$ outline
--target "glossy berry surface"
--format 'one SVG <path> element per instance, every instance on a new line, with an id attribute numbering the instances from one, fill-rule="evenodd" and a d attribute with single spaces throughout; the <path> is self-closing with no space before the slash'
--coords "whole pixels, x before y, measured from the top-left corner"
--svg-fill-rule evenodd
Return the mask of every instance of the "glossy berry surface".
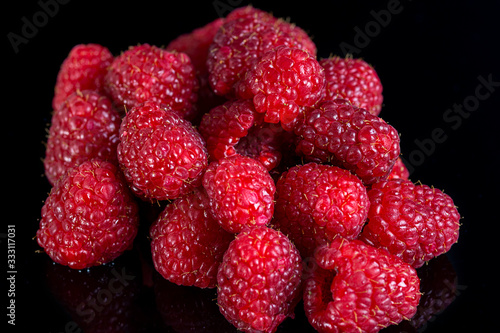
<path id="1" fill-rule="evenodd" d="M 273 227 L 279 230 L 289 237 L 297 247 L 304 258 L 312 256 L 317 246 L 327 243 L 339 236 L 351 239 L 357 238 L 365 222 L 370 204 L 368 199 L 367 192 L 361 180 L 347 170 L 334 166 L 324 165 L 311 162 L 304 165 L 294 166 L 282 174 L 277 183 L 275 210 L 274 218 L 272 222 Z"/>
<path id="2" fill-rule="evenodd" d="M 121 119 L 118 113 L 113 107 L 110 99 L 95 91 L 88 90 L 73 92 L 53 114 L 48 135 L 44 161 L 45 175 L 52 186 L 72 168 L 91 158 L 98 158 L 112 162 L 117 164 L 117 147 L 119 139 L 119 130 Z"/>
<path id="3" fill-rule="evenodd" d="M 181 52 L 170 52 L 156 46 L 148 44 L 141 44 L 136 46 L 132 46 L 115 58 L 109 67 L 105 79 L 105 89 L 119 110 L 129 110 L 134 107 L 149 100 L 166 105 L 183 117 L 189 118 L 194 111 L 193 107 L 197 100 L 197 93 L 199 86 L 195 69 L 188 55 Z"/>
<path id="4" fill-rule="evenodd" d="M 364 109 L 356 107 L 346 100 L 340 99 L 323 101 L 318 107 L 306 112 L 304 121 L 299 124 L 295 130 L 297 136 L 296 149 L 297 153 L 310 161 L 334 164 L 349 170 L 358 176 L 366 186 L 377 181 L 387 178 L 400 154 L 400 139 L 397 130 L 380 118 L 371 114 Z"/>
<path id="5" fill-rule="evenodd" d="M 423 185 L 414 185 L 410 180 L 394 179 L 373 184 L 368 193 L 371 204 L 368 216 L 368 222 L 360 237 L 364 241 L 374 246 L 384 248 L 416 268 L 420 267 L 427 261 L 448 251 L 454 243 L 458 240 L 460 216 L 451 198 L 440 190 Z"/>
<path id="6" fill-rule="evenodd" d="M 64 60 L 57 75 L 52 104 L 54 110 L 59 109 L 65 102 L 69 95 L 73 94 L 78 90 L 94 90 L 100 93 L 104 93 L 104 77 L 107 73 L 107 69 L 114 59 L 114 57 L 107 47 L 94 43 L 88 44 L 77 44 L 71 49 L 68 55 Z"/>
<path id="7" fill-rule="evenodd" d="M 358 240 L 349 241 L 344 239 L 338 238 L 329 245 L 325 245 L 319 248 L 315 255 L 317 266 L 308 273 L 304 288 L 304 307 L 310 323 L 319 332 L 377 332 L 381 329 L 390 325 L 399 323 L 404 320 L 409 320 L 416 312 L 420 297 L 420 281 L 414 268 L 388 252 L 368 245 Z"/>
<path id="8" fill-rule="evenodd" d="M 262 226 L 268 224 L 274 214 L 274 194 L 276 190 L 273 179 L 263 165 L 254 159 L 237 154 L 233 156 L 210 163 L 203 177 L 203 185 L 210 199 L 210 206 L 215 217 L 224 229 L 233 233 L 237 233 L 248 227 Z"/>
<path id="9" fill-rule="evenodd" d="M 123 171 L 128 183 L 134 194 L 146 200 L 163 200 L 174 199 L 191 191 L 201 185 L 202 177 L 208 162 L 208 158 L 204 141 L 196 129 L 187 121 L 179 116 L 176 112 L 153 101 L 149 101 L 130 110 L 125 117 L 120 128 L 120 141 L 117 148 L 119 163 Z"/>
<path id="10" fill-rule="evenodd" d="M 42 209 L 39 228 L 36 235 L 38 243 L 55 262 L 76 269 L 81 269 L 99 265 L 112 261 L 119 256 L 126 250 L 131 247 L 137 233 L 138 225 L 138 207 L 133 197 L 129 191 L 119 169 L 114 164 L 97 159 L 87 161 L 72 169 L 51 191 Z"/>
<path id="11" fill-rule="evenodd" d="M 362 59 L 349 57 L 343 58 L 335 56 L 319 60 L 321 65 L 325 70 L 326 83 L 325 92 L 325 99 L 343 98 L 348 100 L 354 105 L 367 110 L 372 114 L 377 116 L 381 113 L 383 99 L 382 92 L 383 89 L 380 78 L 374 68 Z"/>
<path id="12" fill-rule="evenodd" d="M 165 279 L 177 284 L 187 286 L 195 286 L 201 288 L 215 288 L 217 271 L 223 255 L 234 238 L 232 234 L 223 230 L 210 211 L 209 199 L 203 188 L 197 188 L 192 192 L 175 200 L 165 208 L 150 229 L 152 259 L 156 269 Z"/>
<path id="13" fill-rule="evenodd" d="M 300 255 L 289 239 L 280 232 L 263 226 L 246 229 L 236 236 L 225 253 L 217 275 L 218 289 L 217 303 L 224 317 L 239 330 L 247 332 L 275 332 L 279 324 L 289 316 L 293 314 L 294 307 L 300 296 L 301 271 L 302 267 Z"/>

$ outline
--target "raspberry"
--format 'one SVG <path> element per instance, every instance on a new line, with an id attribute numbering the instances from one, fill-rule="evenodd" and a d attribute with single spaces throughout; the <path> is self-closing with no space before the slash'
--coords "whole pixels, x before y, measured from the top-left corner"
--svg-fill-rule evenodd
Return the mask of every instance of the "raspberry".
<path id="1" fill-rule="evenodd" d="M 302 265 L 300 255 L 288 238 L 278 231 L 262 226 L 246 229 L 236 236 L 225 253 L 217 274 L 218 288 L 217 303 L 222 314 L 239 330 L 247 332 L 275 332 L 279 324 L 287 317 L 293 315 L 294 307 L 301 295 L 300 283 Z"/>
<path id="2" fill-rule="evenodd" d="M 416 312 L 421 295 L 419 291 L 420 282 L 416 272 L 412 267 L 384 250 L 375 248 L 357 240 L 349 241 L 338 237 L 329 246 L 325 245 L 319 248 L 315 256 L 318 265 L 306 279 L 304 289 L 304 306 L 306 314 L 312 326 L 320 332 L 377 332 L 381 329 L 390 325 L 399 323 L 403 320 L 409 320 Z"/>
<path id="3" fill-rule="evenodd" d="M 258 63 L 248 71 L 237 87 L 237 93 L 240 98 L 252 98 L 257 112 L 266 114 L 264 120 L 271 123 L 280 123 L 285 130 L 291 131 L 298 121 L 305 107 L 313 107 L 320 99 L 324 89 L 325 81 L 324 71 L 314 56 L 301 49 L 281 46 L 264 54 Z"/>
<path id="4" fill-rule="evenodd" d="M 78 90 L 67 98 L 65 102 L 53 113 L 47 142 L 44 163 L 45 173 L 49 183 L 53 185 L 72 168 L 87 160 L 95 157 L 117 163 L 116 151 L 119 138 L 119 130 L 121 119 L 117 111 L 113 109 L 111 101 L 106 97 L 95 91 L 88 90 L 82 91 Z"/>
<path id="5" fill-rule="evenodd" d="M 117 151 L 119 163 L 132 190 L 137 196 L 147 200 L 163 200 L 174 199 L 186 194 L 201 185 L 202 177 L 208 162 L 208 158 L 203 138 L 191 124 L 171 109 L 152 101 L 148 101 L 133 108 L 127 113 L 120 127 L 120 140 Z"/>
<path id="6" fill-rule="evenodd" d="M 299 124 L 295 130 L 297 137 L 296 152 L 309 161 L 330 163 L 347 169 L 354 173 L 362 180 L 365 185 L 373 184 L 377 181 L 387 178 L 400 154 L 400 139 L 397 130 L 380 118 L 371 114 L 364 109 L 356 107 L 346 100 L 341 99 L 323 101 L 318 107 L 306 113 L 304 121 Z"/>
<path id="7" fill-rule="evenodd" d="M 383 99 L 382 92 L 383 88 L 379 77 L 373 67 L 361 59 L 354 59 L 351 57 L 341 58 L 337 56 L 333 56 L 319 61 L 320 65 L 325 69 L 326 82 L 325 99 L 333 99 L 339 97 L 349 100 L 352 104 L 365 109 L 374 115 L 378 115 L 381 111 Z"/>
<path id="8" fill-rule="evenodd" d="M 37 241 L 53 261 L 77 269 L 81 269 L 99 265 L 112 261 L 133 245 L 133 241 L 137 233 L 138 217 L 138 210 L 137 205 L 129 191 L 118 167 L 111 163 L 97 159 L 93 159 L 84 162 L 70 171 L 51 191 L 42 208 L 40 225 L 37 234 Z"/>
<path id="9" fill-rule="evenodd" d="M 244 76 L 246 71 L 252 68 L 265 53 L 281 45 L 304 49 L 312 55 L 316 55 L 316 48 L 314 44 L 302 29 L 259 9 L 247 6 L 235 10 L 227 16 L 226 20 L 214 37 L 207 60 L 207 65 L 209 72 L 209 81 L 212 88 L 217 95 L 232 97 L 234 93 L 234 85 Z"/>
<path id="10" fill-rule="evenodd" d="M 199 82 L 198 98 L 195 107 L 195 112 L 188 118 L 195 124 L 199 124 L 202 115 L 208 112 L 212 108 L 224 103 L 226 99 L 215 94 L 211 89 L 208 78 L 209 73 L 206 63 L 209 49 L 214 37 L 218 30 L 224 22 L 224 18 L 219 18 L 211 22 L 188 33 L 179 36 L 170 42 L 165 49 L 170 52 L 182 52 L 188 55 L 196 71 L 196 75 Z"/>
<path id="11" fill-rule="evenodd" d="M 256 113 L 252 102 L 248 100 L 240 100 L 237 99 L 228 101 L 221 105 L 213 108 L 203 116 L 198 130 L 205 140 L 207 145 L 207 150 L 212 160 L 217 160 L 237 154 L 235 147 L 241 138 L 247 136 L 250 129 L 261 122 L 260 115 Z"/>
<path id="12" fill-rule="evenodd" d="M 58 110 L 64 104 L 67 97 L 78 90 L 95 90 L 104 94 L 104 77 L 107 71 L 107 67 L 111 64 L 114 58 L 110 51 L 105 47 L 98 44 L 78 44 L 73 47 L 66 58 L 61 65 L 57 76 L 52 104 L 53 109 Z"/>
<path id="13" fill-rule="evenodd" d="M 207 150 L 212 160 L 217 160 L 237 154 L 252 157 L 260 162 L 269 170 L 274 169 L 280 162 L 282 155 L 282 148 L 288 144 L 292 145 L 293 139 L 289 133 L 283 131 L 281 127 L 276 125 L 263 123 L 263 116 L 255 111 L 253 104 L 250 100 L 233 99 L 212 109 L 204 115 L 200 123 L 199 130 L 207 143 Z"/>
<path id="14" fill-rule="evenodd" d="M 448 251 L 458 238 L 460 216 L 450 197 L 437 189 L 431 188 L 426 185 L 414 185 L 410 180 L 394 179 L 373 184 L 368 193 L 371 204 L 368 216 L 368 221 L 361 235 L 360 239 L 371 245 L 385 249 L 416 268 L 420 267 L 427 261 Z"/>
<path id="15" fill-rule="evenodd" d="M 192 192 L 175 200 L 167 206 L 150 229 L 151 245 L 153 261 L 156 269 L 166 279 L 179 285 L 194 286 L 201 288 L 214 288 L 216 284 L 216 278 L 217 270 L 223 256 L 234 236 L 222 229 L 210 212 L 209 199 L 205 192 L 201 187 Z"/>
<path id="16" fill-rule="evenodd" d="M 129 110 L 133 107 L 150 100 L 169 106 L 183 117 L 189 119 L 196 112 L 193 108 L 196 102 L 199 85 L 194 67 L 187 55 L 181 52 L 169 52 L 161 48 L 147 44 L 141 44 L 130 48 L 115 58 L 109 68 L 105 78 L 105 89 L 119 110 L 123 108 Z"/>
<path id="17" fill-rule="evenodd" d="M 166 46 L 165 50 L 171 52 L 182 52 L 188 55 L 192 63 L 198 74 L 204 75 L 208 75 L 208 71 L 206 63 L 209 51 L 209 49 L 215 35 L 224 22 L 224 18 L 218 18 L 201 27 L 198 28 L 188 33 L 183 34 L 177 37 Z"/>
<path id="18" fill-rule="evenodd" d="M 274 204 L 275 184 L 269 173 L 262 164 L 252 158 L 236 154 L 236 155 L 216 161 L 210 163 L 203 177 L 203 185 L 210 199 L 210 205 L 214 215 L 224 229 L 232 233 L 237 233 L 246 227 L 252 227 L 266 225 L 272 218 L 274 211 Z"/>
<path id="19" fill-rule="evenodd" d="M 392 170 L 389 175 L 387 179 L 389 180 L 392 179 L 403 179 L 408 180 L 409 178 L 409 171 L 405 164 L 404 163 L 401 157 L 398 157 L 394 165 Z"/>
<path id="20" fill-rule="evenodd" d="M 322 244 L 330 242 L 339 235 L 349 239 L 354 239 L 359 235 L 367 217 L 369 202 L 366 190 L 360 179 L 347 170 L 328 165 L 322 165 L 311 162 L 307 164 L 293 167 L 282 174 L 276 185 L 276 197 L 274 218 L 272 222 L 273 227 L 279 230 L 289 237 L 292 242 L 296 245 L 303 258 L 312 256 L 316 247 Z"/>

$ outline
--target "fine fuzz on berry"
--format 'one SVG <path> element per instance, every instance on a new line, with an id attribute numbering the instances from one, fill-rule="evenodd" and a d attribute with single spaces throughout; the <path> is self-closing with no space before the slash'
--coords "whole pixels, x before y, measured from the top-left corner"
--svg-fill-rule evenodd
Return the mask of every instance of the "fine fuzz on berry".
<path id="1" fill-rule="evenodd" d="M 365 109 L 374 115 L 378 115 L 381 111 L 383 99 L 382 92 L 383 88 L 380 80 L 374 68 L 363 60 L 349 57 L 345 58 L 341 58 L 337 56 L 319 60 L 319 63 L 325 70 L 326 83 L 324 99 L 331 99 L 340 97 L 349 100 L 352 104 Z"/>
<path id="2" fill-rule="evenodd" d="M 410 180 L 394 179 L 373 184 L 368 193 L 371 205 L 368 215 L 368 221 L 360 237 L 363 241 L 374 246 L 386 249 L 390 252 L 416 268 L 420 267 L 427 261 L 448 251 L 458 238 L 460 216 L 451 198 L 440 190 L 423 185 L 414 185 Z"/>
<path id="3" fill-rule="evenodd" d="M 147 200 L 163 200 L 174 199 L 186 194 L 201 185 L 202 177 L 208 163 L 208 158 L 204 141 L 195 128 L 186 120 L 180 117 L 176 112 L 153 101 L 149 101 L 131 109 L 124 118 L 120 128 L 120 141 L 117 149 L 119 163 L 132 190 L 138 196 Z"/>
<path id="4" fill-rule="evenodd" d="M 236 155 L 216 161 L 210 163 L 203 177 L 203 185 L 210 199 L 210 205 L 214 215 L 224 229 L 233 233 L 237 233 L 248 227 L 262 226 L 268 224 L 274 214 L 274 196 L 276 189 L 273 179 L 263 165 L 254 159 L 236 154 Z"/>
<path id="5" fill-rule="evenodd" d="M 265 114 L 264 121 L 271 123 L 280 123 L 284 129 L 291 131 L 297 123 L 305 108 L 315 106 L 322 96 L 325 84 L 325 78 L 324 71 L 315 58 L 306 51 L 298 48 L 293 48 L 281 46 L 264 54 L 253 68 L 249 70 L 237 86 L 237 93 L 240 98 L 251 98 L 257 112 Z"/>
<path id="6" fill-rule="evenodd" d="M 55 262 L 77 269 L 81 269 L 99 265 L 112 261 L 133 245 L 133 241 L 137 233 L 138 215 L 137 205 L 127 187 L 118 167 L 111 163 L 97 159 L 93 159 L 84 162 L 77 167 L 72 169 L 51 191 L 42 209 L 42 216 L 37 234 L 37 242 Z"/>
<path id="7" fill-rule="evenodd" d="M 276 194 L 275 213 L 272 222 L 273 227 L 279 230 L 289 237 L 298 248 L 303 258 L 310 257 L 318 245 L 330 242 L 339 235 L 349 239 L 357 238 L 365 222 L 368 213 L 369 203 L 367 192 L 361 180 L 347 170 L 334 166 L 317 164 L 312 162 L 307 164 L 293 167 L 283 173 L 276 184 Z"/>
<path id="8" fill-rule="evenodd" d="M 181 52 L 169 52 L 153 45 L 141 44 L 130 48 L 115 58 L 111 64 L 105 77 L 105 87 L 106 91 L 113 101 L 118 109 L 129 110 L 133 107 L 150 100 L 166 105 L 183 117 L 189 119 L 194 111 L 193 107 L 196 102 L 199 85 L 194 67 L 189 57 Z"/>
<path id="9" fill-rule="evenodd" d="M 78 44 L 71 49 L 67 57 L 63 62 L 57 75 L 52 106 L 54 110 L 58 110 L 64 103 L 67 97 L 78 90 L 94 90 L 104 94 L 104 77 L 107 72 L 107 68 L 112 62 L 114 58 L 110 51 L 105 47 L 98 44 Z"/>
<path id="10" fill-rule="evenodd" d="M 85 90 L 72 93 L 52 116 L 47 143 L 44 162 L 45 173 L 49 182 L 53 185 L 72 168 L 91 158 L 98 158 L 112 162 L 117 164 L 117 155 L 116 151 L 119 139 L 119 130 L 121 119 L 117 111 L 113 108 L 110 99 L 95 91 Z"/>
<path id="11" fill-rule="evenodd" d="M 296 152 L 307 160 L 317 162 L 327 162 L 347 169 L 354 173 L 367 185 L 372 184 L 377 181 L 387 178 L 400 154 L 400 140 L 399 135 L 395 128 L 388 124 L 382 119 L 369 113 L 364 109 L 356 107 L 346 100 L 341 99 L 325 100 L 316 108 L 306 112 L 305 118 L 295 130 L 297 137 Z"/>
<path id="12" fill-rule="evenodd" d="M 289 239 L 280 232 L 263 226 L 247 229 L 236 236 L 225 253 L 217 274 L 218 288 L 217 303 L 222 314 L 239 330 L 246 332 L 275 332 L 279 324 L 287 317 L 293 315 L 294 307 L 300 297 L 300 289 L 302 265 L 300 255 Z"/>
<path id="13" fill-rule="evenodd" d="M 234 238 L 233 234 L 224 231 L 210 212 L 209 200 L 203 188 L 200 187 L 188 194 L 175 200 L 167 206 L 150 229 L 151 245 L 153 262 L 157 271 L 166 279 L 179 285 L 194 286 L 201 288 L 215 288 L 217 271 L 223 255 Z"/>
<path id="14" fill-rule="evenodd" d="M 384 250 L 370 246 L 358 240 L 349 241 L 338 237 L 330 246 L 324 245 L 318 249 L 315 256 L 317 265 L 309 274 L 305 282 L 304 291 L 304 306 L 306 314 L 312 326 L 321 333 L 332 332 L 376 332 L 385 327 L 411 318 L 416 312 L 421 295 L 419 290 L 420 282 L 416 272 L 411 266 Z"/>
<path id="15" fill-rule="evenodd" d="M 281 45 L 303 49 L 312 55 L 316 55 L 316 46 L 302 29 L 283 20 L 276 18 L 271 14 L 250 6 L 246 6 L 235 10 L 228 15 L 224 23 L 214 37 L 207 60 L 207 65 L 209 72 L 209 81 L 212 88 L 217 95 L 234 97 L 234 85 L 244 77 L 246 71 L 252 68 L 265 53 Z"/>
<path id="16" fill-rule="evenodd" d="M 392 179 L 402 179 L 409 180 L 409 178 L 410 174 L 408 169 L 404 163 L 401 157 L 398 157 L 394 165 L 392 170 L 389 175 L 387 179 L 389 180 Z"/>

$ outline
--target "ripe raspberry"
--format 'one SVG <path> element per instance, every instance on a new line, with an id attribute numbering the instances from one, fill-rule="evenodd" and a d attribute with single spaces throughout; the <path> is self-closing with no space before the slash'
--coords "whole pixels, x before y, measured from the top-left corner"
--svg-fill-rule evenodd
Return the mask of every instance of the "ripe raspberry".
<path id="1" fill-rule="evenodd" d="M 187 119 L 194 113 L 193 107 L 196 102 L 199 85 L 196 76 L 195 69 L 188 56 L 184 53 L 170 52 L 158 47 L 147 44 L 141 44 L 130 48 L 115 58 L 109 68 L 105 78 L 105 89 L 119 109 L 124 108 L 128 111 L 133 107 L 150 100 L 166 105 Z"/>
<path id="2" fill-rule="evenodd" d="M 403 320 L 409 320 L 416 312 L 420 297 L 419 286 L 420 282 L 416 272 L 412 267 L 384 250 L 375 248 L 357 240 L 348 241 L 337 237 L 329 246 L 325 245 L 319 248 L 315 256 L 319 267 L 313 270 L 305 282 L 304 291 L 304 308 L 310 323 L 319 332 L 377 332 L 381 329 L 390 325 L 399 323 Z"/>
<path id="3" fill-rule="evenodd" d="M 217 303 L 226 319 L 239 330 L 246 332 L 275 332 L 279 324 L 289 316 L 293 316 L 293 310 L 301 295 L 301 275 L 302 265 L 300 255 L 288 238 L 278 231 L 261 226 L 250 229 L 246 229 L 236 236 L 225 253 L 217 274 L 218 290 Z"/>
<path id="4" fill-rule="evenodd" d="M 209 199 L 202 187 L 197 189 L 192 192 L 169 203 L 150 229 L 151 245 L 153 262 L 156 269 L 164 278 L 178 285 L 193 286 L 204 288 L 215 288 L 217 271 L 223 256 L 234 236 L 222 229 L 217 221 L 210 212 Z"/>
<path id="5" fill-rule="evenodd" d="M 244 77 L 237 86 L 237 93 L 240 98 L 252 98 L 257 112 L 266 114 L 264 120 L 271 123 L 280 123 L 285 130 L 291 131 L 298 121 L 305 107 L 314 107 L 320 99 L 324 89 L 325 83 L 324 71 L 314 56 L 301 49 L 281 46 L 264 54 L 258 63 L 251 69 L 247 71 Z"/>
<path id="6" fill-rule="evenodd" d="M 133 241 L 137 233 L 138 215 L 137 205 L 129 191 L 117 166 L 111 163 L 97 159 L 93 159 L 84 162 L 70 171 L 51 191 L 42 209 L 40 225 L 37 234 L 37 242 L 55 262 L 77 269 L 81 269 L 99 265 L 112 261 L 133 245 Z"/>
<path id="7" fill-rule="evenodd" d="M 219 160 L 210 163 L 203 177 L 203 185 L 210 199 L 210 204 L 212 212 L 223 228 L 232 233 L 238 233 L 246 227 L 264 226 L 271 220 L 274 210 L 274 204 L 275 184 L 267 170 L 257 160 L 236 154 L 230 157 Z"/>
<path id="8" fill-rule="evenodd" d="M 255 110 L 252 102 L 248 100 L 240 100 L 237 99 L 228 101 L 221 105 L 213 108 L 203 116 L 198 130 L 205 140 L 207 145 L 207 150 L 212 160 L 217 160 L 237 154 L 235 147 L 241 138 L 247 136 L 250 129 L 254 126 L 262 121 L 260 115 Z"/>
<path id="9" fill-rule="evenodd" d="M 165 49 L 170 52 L 182 52 L 188 55 L 196 71 L 196 75 L 199 82 L 198 98 L 195 107 L 196 112 L 189 118 L 194 124 L 199 124 L 201 117 L 211 109 L 225 102 L 225 98 L 216 95 L 211 89 L 208 78 L 208 69 L 206 64 L 209 48 L 217 31 L 224 22 L 224 18 L 218 18 L 201 27 L 197 28 L 190 32 L 179 36 L 170 42 Z"/>
<path id="10" fill-rule="evenodd" d="M 218 18 L 201 27 L 198 28 L 188 33 L 183 34 L 174 39 L 166 46 L 165 50 L 171 52 L 182 52 L 188 55 L 198 74 L 204 75 L 208 75 L 208 71 L 206 63 L 209 51 L 209 48 L 215 35 L 224 22 L 224 18 Z"/>
<path id="11" fill-rule="evenodd" d="M 279 230 L 289 237 L 299 250 L 303 258 L 312 256 L 317 246 L 330 242 L 339 235 L 351 239 L 357 238 L 365 222 L 369 207 L 369 202 L 366 189 L 359 178 L 352 174 L 347 170 L 328 165 L 322 165 L 311 162 L 307 164 L 293 167 L 282 174 L 276 185 L 276 197 L 274 218 L 272 222 L 273 227 Z"/>
<path id="12" fill-rule="evenodd" d="M 319 60 L 320 65 L 325 69 L 326 82 L 325 99 L 333 99 L 339 96 L 348 100 L 354 105 L 367 110 L 372 114 L 377 116 L 381 111 L 383 99 L 382 92 L 383 88 L 379 77 L 373 67 L 361 59 L 354 59 L 350 57 L 342 58 L 335 56 Z"/>
<path id="13" fill-rule="evenodd" d="M 104 94 L 104 77 L 107 71 L 107 67 L 110 65 L 114 58 L 110 51 L 105 47 L 98 44 L 78 44 L 73 47 L 66 58 L 61 65 L 60 69 L 57 76 L 52 104 L 53 110 L 58 110 L 64 103 L 67 97 L 78 90 L 95 90 Z"/>
<path id="14" fill-rule="evenodd" d="M 121 119 L 117 111 L 113 109 L 111 101 L 106 97 L 95 91 L 87 90 L 76 92 L 69 96 L 63 105 L 53 113 L 46 148 L 44 163 L 45 173 L 49 182 L 53 185 L 72 168 L 87 160 L 95 157 L 117 163 L 116 151 L 119 138 L 119 130 Z"/>
<path id="15" fill-rule="evenodd" d="M 304 121 L 300 123 L 295 130 L 297 137 L 296 152 L 307 160 L 317 162 L 326 162 L 343 167 L 354 173 L 367 185 L 374 183 L 379 180 L 387 178 L 400 154 L 400 139 L 398 133 L 395 129 L 380 118 L 371 114 L 364 109 L 356 107 L 344 99 L 324 100 L 318 107 L 306 113 Z"/>
<path id="16" fill-rule="evenodd" d="M 155 200 L 163 200 L 174 199 L 187 193 L 201 185 L 202 177 L 208 162 L 207 152 L 202 137 L 192 125 L 171 109 L 152 101 L 148 101 L 133 108 L 127 113 L 120 127 L 120 141 L 118 145 L 118 160 L 131 189 L 138 196 L 144 199 Z"/>
<path id="17" fill-rule="evenodd" d="M 217 95 L 232 97 L 234 93 L 234 86 L 244 75 L 246 71 L 252 68 L 265 53 L 281 45 L 303 49 L 312 55 L 316 55 L 316 47 L 306 33 L 300 28 L 259 9 L 247 6 L 235 10 L 228 15 L 224 23 L 215 35 L 207 60 L 207 66 L 210 74 L 209 79 L 211 87 Z"/>
<path id="18" fill-rule="evenodd" d="M 282 155 L 282 149 L 288 144 L 293 144 L 293 138 L 290 133 L 283 131 L 281 127 L 273 124 L 263 123 L 263 115 L 256 112 L 252 102 L 249 100 L 234 99 L 227 102 L 212 109 L 204 115 L 200 123 L 199 130 L 207 143 L 207 150 L 212 160 L 217 160 L 237 154 L 254 158 L 260 162 L 269 170 L 275 168 L 280 162 Z"/>
<path id="19" fill-rule="evenodd" d="M 392 179 L 403 179 L 408 180 L 409 178 L 409 171 L 408 169 L 401 158 L 402 157 L 398 157 L 394 165 L 392 170 L 389 175 L 387 179 L 389 180 Z"/>
<path id="20" fill-rule="evenodd" d="M 368 216 L 368 222 L 359 238 L 371 245 L 386 249 L 390 252 L 416 268 L 420 267 L 427 261 L 448 251 L 458 238 L 459 222 L 460 216 L 451 198 L 439 190 L 423 185 L 416 186 L 410 180 L 394 179 L 373 184 L 368 193 L 371 204 Z"/>

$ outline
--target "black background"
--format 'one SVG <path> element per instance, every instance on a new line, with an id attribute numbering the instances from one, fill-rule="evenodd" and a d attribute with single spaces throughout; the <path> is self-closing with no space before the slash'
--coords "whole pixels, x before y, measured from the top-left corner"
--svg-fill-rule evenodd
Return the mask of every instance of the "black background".
<path id="1" fill-rule="evenodd" d="M 384 86 L 384 106 L 380 115 L 400 132 L 402 153 L 411 163 L 411 179 L 442 189 L 452 196 L 463 218 L 459 241 L 447 255 L 458 276 L 456 300 L 444 311 L 427 323 L 424 332 L 490 332 L 495 330 L 499 308 L 498 277 L 498 180 L 500 132 L 500 84 L 466 116 L 447 121 L 444 117 L 453 106 L 473 101 L 477 90 L 486 93 L 478 77 L 500 83 L 500 27 L 498 20 L 500 5 L 498 1 L 448 1 L 400 0 L 399 13 L 390 15 L 390 22 L 384 26 L 376 22 L 374 14 L 386 9 L 391 1 L 310 1 L 284 2 L 252 1 L 253 6 L 272 12 L 275 16 L 286 17 L 310 33 L 317 46 L 319 58 L 335 54 L 343 55 L 342 45 L 349 44 L 358 48 L 354 55 L 363 58 L 375 67 Z M 41 208 L 50 188 L 43 175 L 44 140 L 50 117 L 54 83 L 60 65 L 72 47 L 80 43 L 98 43 L 108 47 L 115 55 L 132 45 L 146 43 L 163 46 L 180 34 L 188 32 L 228 13 L 230 7 L 251 3 L 247 1 L 138 1 L 134 2 L 73 0 L 59 6 L 50 16 L 36 15 L 43 10 L 38 1 L 6 2 L 3 6 L 3 67 L 7 75 L 3 75 L 2 146 L 2 187 L 6 200 L 2 200 L 2 270 L 7 272 L 6 224 L 16 225 L 16 329 L 29 328 L 42 332 L 61 332 L 72 318 L 70 312 L 47 290 L 46 255 L 34 253 L 39 248 L 34 240 Z M 8 37 L 10 32 L 21 36 L 26 19 L 32 23 L 39 18 L 37 31 L 15 50 Z M 151 290 L 147 290 L 140 304 L 154 312 Z M 443 142 L 432 141 L 432 132 L 438 129 L 447 136 Z M 372 36 L 365 40 L 357 39 L 357 31 L 367 29 Z M 2 308 L 6 313 L 8 285 L 2 289 Z M 142 328 L 160 331 L 169 329 L 150 322 Z M 300 332 L 299 325 L 289 324 L 290 330 L 293 326 Z M 2 324 L 9 319 L 2 313 Z"/>

